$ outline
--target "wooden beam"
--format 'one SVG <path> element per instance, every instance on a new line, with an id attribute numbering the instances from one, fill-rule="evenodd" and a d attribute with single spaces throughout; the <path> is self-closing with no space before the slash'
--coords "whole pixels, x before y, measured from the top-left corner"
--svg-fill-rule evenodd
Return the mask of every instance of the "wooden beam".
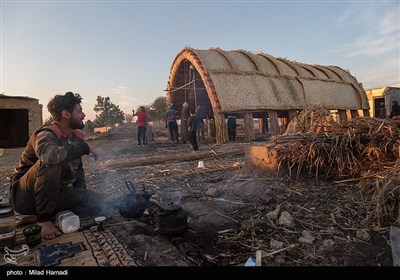
<path id="1" fill-rule="evenodd" d="M 202 159 L 234 156 L 240 156 L 245 154 L 245 148 L 243 147 L 228 151 L 216 151 L 212 150 L 192 152 L 191 153 L 177 154 L 161 156 L 157 156 L 141 158 L 133 159 L 122 159 L 108 160 L 103 163 L 103 168 L 110 169 L 125 168 L 139 166 L 153 165 L 160 164 L 164 164 L 170 162 L 178 162 L 198 160 Z"/>
<path id="2" fill-rule="evenodd" d="M 358 110 L 350 110 L 352 120 L 353 119 L 355 119 L 353 118 L 359 117 Z"/>
<path id="3" fill-rule="evenodd" d="M 348 121 L 347 114 L 346 115 L 346 110 L 338 110 L 339 120 L 340 121 Z"/>
<path id="4" fill-rule="evenodd" d="M 270 128 L 269 130 L 271 134 L 271 136 L 275 136 L 280 134 L 279 124 L 278 122 L 277 111 L 275 110 L 268 110 Z"/>
<path id="5" fill-rule="evenodd" d="M 253 116 L 251 112 L 248 112 L 243 114 L 244 120 L 244 127 L 245 141 L 248 142 L 253 141 L 255 138 L 254 127 Z"/>
<path id="6" fill-rule="evenodd" d="M 214 114 L 215 123 L 216 133 L 216 143 L 219 144 L 228 143 L 229 141 L 227 130 L 227 126 L 224 114 L 220 113 L 221 114 Z"/>

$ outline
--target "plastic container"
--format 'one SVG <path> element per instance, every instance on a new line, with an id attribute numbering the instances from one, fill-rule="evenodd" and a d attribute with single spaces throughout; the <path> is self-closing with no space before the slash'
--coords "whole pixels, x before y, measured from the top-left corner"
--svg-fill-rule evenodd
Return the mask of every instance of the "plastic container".
<path id="1" fill-rule="evenodd" d="M 66 210 L 58 213 L 57 214 L 55 218 L 56 224 L 60 229 L 63 233 L 69 233 L 77 231 L 80 227 L 80 220 L 78 216 L 70 210 Z"/>
<path id="2" fill-rule="evenodd" d="M 14 248 L 15 246 L 16 231 L 15 230 L 15 218 L 13 209 L 9 207 L 4 207 L 6 208 L 0 208 L 0 249 L 2 250 L 6 247 L 10 248 Z"/>
<path id="3" fill-rule="evenodd" d="M 32 247 L 41 243 L 41 231 L 42 227 L 40 225 L 34 224 L 35 225 L 31 225 L 24 228 L 23 233 L 25 237 L 26 243 L 28 246 Z"/>
<path id="4" fill-rule="evenodd" d="M 249 257 L 245 264 L 243 265 L 246 266 L 256 266 L 256 258 L 253 257 Z"/>

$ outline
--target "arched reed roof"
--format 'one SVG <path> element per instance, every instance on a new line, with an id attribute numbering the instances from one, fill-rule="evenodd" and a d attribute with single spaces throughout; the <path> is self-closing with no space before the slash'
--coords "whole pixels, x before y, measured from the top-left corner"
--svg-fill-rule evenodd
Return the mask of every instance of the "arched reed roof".
<path id="1" fill-rule="evenodd" d="M 190 48 L 184 48 L 176 57 L 171 67 L 169 83 L 170 89 L 185 84 L 184 77 L 183 64 L 192 64 L 200 76 L 212 105 L 219 112 L 246 111 L 253 111 L 270 109 L 281 110 L 303 109 L 314 106 L 320 106 L 332 109 L 354 110 L 363 109 L 369 109 L 367 98 L 364 90 L 355 77 L 345 70 L 337 66 L 310 65 L 272 56 L 261 52 L 254 53 L 243 50 L 224 51 L 218 48 L 211 48 L 207 50 L 202 50 Z M 169 90 L 166 99 L 184 103 L 183 99 L 177 95 L 173 99 Z"/>

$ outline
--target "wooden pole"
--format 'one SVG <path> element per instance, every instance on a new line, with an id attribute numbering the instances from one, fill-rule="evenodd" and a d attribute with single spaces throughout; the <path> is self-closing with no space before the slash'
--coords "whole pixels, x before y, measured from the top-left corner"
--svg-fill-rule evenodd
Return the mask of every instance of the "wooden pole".
<path id="1" fill-rule="evenodd" d="M 268 110 L 269 119 L 270 127 L 271 136 L 275 136 L 280 134 L 279 125 L 277 115 L 277 111 L 275 110 Z"/>
<path id="2" fill-rule="evenodd" d="M 254 127 L 253 116 L 251 112 L 248 112 L 243 114 L 244 120 L 244 125 L 245 141 L 248 142 L 253 141 L 255 138 Z"/>

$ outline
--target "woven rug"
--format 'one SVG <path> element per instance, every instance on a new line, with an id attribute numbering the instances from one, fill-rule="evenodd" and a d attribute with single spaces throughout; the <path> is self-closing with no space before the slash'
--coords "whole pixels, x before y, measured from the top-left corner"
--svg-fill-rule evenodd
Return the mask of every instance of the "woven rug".
<path id="1" fill-rule="evenodd" d="M 123 243 L 112 233 L 110 229 L 105 229 L 102 231 L 95 231 L 85 230 L 62 235 L 52 240 L 43 240 L 40 244 L 30 248 L 24 244 L 24 238 L 20 230 L 17 231 L 17 246 L 1 254 L 0 266 L 136 266 L 134 260 L 128 253 Z"/>

